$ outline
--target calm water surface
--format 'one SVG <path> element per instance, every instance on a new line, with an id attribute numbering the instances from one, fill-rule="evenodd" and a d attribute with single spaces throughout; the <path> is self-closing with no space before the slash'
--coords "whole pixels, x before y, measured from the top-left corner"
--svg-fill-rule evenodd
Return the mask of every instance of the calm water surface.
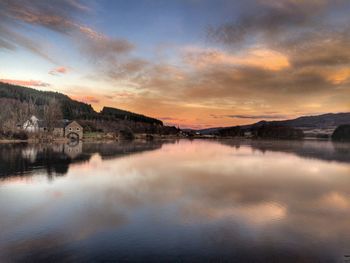
<path id="1" fill-rule="evenodd" d="M 350 145 L 327 142 L 211 141 L 192 141 L 182 140 L 169 142 L 145 142 L 72 145 L 0 145 L 0 262 L 110 262 L 114 261 L 215 262 L 350 262 Z"/>

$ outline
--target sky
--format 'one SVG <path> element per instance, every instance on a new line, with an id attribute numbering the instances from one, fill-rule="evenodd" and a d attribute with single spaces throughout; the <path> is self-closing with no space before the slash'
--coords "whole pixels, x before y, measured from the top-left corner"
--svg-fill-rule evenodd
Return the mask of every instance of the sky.
<path id="1" fill-rule="evenodd" d="M 55 1 L 33 0 L 0 0 L 0 81 L 46 90 L 62 92 L 73 98 L 91 104 L 98 112 L 104 105 L 132 111 L 161 119 L 167 124 L 188 128 L 203 128 L 247 124 L 262 120 L 280 120 L 306 115 L 313 115 L 331 112 L 350 112 L 350 1 L 346 0 L 124 0 L 65 0 Z"/>

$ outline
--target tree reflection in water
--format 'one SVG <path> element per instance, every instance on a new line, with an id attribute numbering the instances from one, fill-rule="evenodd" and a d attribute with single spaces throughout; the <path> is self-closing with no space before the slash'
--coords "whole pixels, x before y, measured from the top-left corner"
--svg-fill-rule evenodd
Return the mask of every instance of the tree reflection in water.
<path id="1" fill-rule="evenodd" d="M 158 149 L 163 145 L 162 141 L 154 142 L 136 142 L 104 143 L 85 143 L 81 142 L 77 143 L 37 144 L 4 144 L 0 145 L 0 180 L 13 176 L 30 176 L 35 172 L 43 172 L 47 174 L 48 178 L 52 179 L 56 176 L 61 176 L 66 174 L 70 165 L 74 163 L 79 163 L 89 161 L 92 155 L 97 153 L 104 159 L 121 157 L 129 154 Z"/>

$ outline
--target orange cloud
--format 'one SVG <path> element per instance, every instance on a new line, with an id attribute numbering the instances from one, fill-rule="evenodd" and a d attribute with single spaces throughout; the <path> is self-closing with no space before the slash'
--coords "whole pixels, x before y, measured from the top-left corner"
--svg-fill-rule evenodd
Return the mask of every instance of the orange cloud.
<path id="1" fill-rule="evenodd" d="M 49 72 L 50 75 L 54 75 L 65 74 L 69 71 L 68 70 L 67 68 L 62 66 L 63 67 L 58 67 L 50 71 Z"/>
<path id="2" fill-rule="evenodd" d="M 332 83 L 337 84 L 341 84 L 345 82 L 350 79 L 350 68 L 348 67 L 344 68 L 343 68 L 334 71 L 329 74 L 328 73 L 328 78 Z"/>
<path id="3" fill-rule="evenodd" d="M 5 79 L 0 79 L 0 82 L 4 82 L 9 84 L 25 86 L 40 87 L 48 87 L 51 85 L 48 83 L 37 80 L 23 80 Z"/>
<path id="4" fill-rule="evenodd" d="M 185 61 L 190 64 L 198 68 L 202 68 L 210 66 L 221 65 L 248 66 L 262 68 L 268 70 L 276 71 L 288 68 L 290 64 L 287 56 L 279 52 L 268 49 L 262 48 L 256 48 L 248 50 L 242 54 L 235 55 L 224 52 L 219 50 L 213 49 L 204 49 L 194 47 L 196 48 L 188 48 L 185 52 Z"/>

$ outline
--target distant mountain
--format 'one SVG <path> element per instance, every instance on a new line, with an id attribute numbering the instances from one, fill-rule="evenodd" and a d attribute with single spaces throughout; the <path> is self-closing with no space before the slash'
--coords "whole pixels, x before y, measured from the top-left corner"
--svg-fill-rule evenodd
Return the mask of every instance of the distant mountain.
<path id="1" fill-rule="evenodd" d="M 207 135 L 217 133 L 219 129 L 220 130 L 225 128 L 227 127 L 212 127 L 214 128 L 209 128 L 198 130 L 194 130 L 194 132 L 200 132 L 202 134 Z M 234 127 L 233 125 L 232 127 Z"/>
<path id="2" fill-rule="evenodd" d="M 57 92 L 41 91 L 34 89 L 0 82 L 0 99 L 10 99 L 22 102 L 32 102 L 35 106 L 39 108 L 45 105 L 49 105 L 54 98 L 61 106 L 63 117 L 66 119 L 76 119 L 117 120 L 124 120 L 152 124 L 163 125 L 162 121 L 139 114 L 115 108 L 106 107 L 99 113 L 94 110 L 91 105 L 81 102 L 72 99 L 66 95 Z"/>
<path id="3" fill-rule="evenodd" d="M 315 128 L 324 129 L 350 123 L 350 112 L 346 113 L 330 113 L 321 115 L 313 116 L 305 116 L 290 120 L 280 121 L 273 121 L 267 123 L 271 124 L 275 124 L 294 127 L 303 128 Z"/>
<path id="4" fill-rule="evenodd" d="M 319 130 L 330 129 L 335 129 L 337 126 L 345 124 L 350 124 L 350 112 L 346 113 L 329 113 L 321 115 L 311 116 L 303 116 L 295 119 L 279 121 L 261 121 L 249 125 L 245 125 L 239 126 L 243 129 L 247 129 L 248 130 L 253 127 L 259 127 L 263 125 L 267 125 L 286 126 L 295 128 L 299 128 L 304 130 L 321 129 Z M 213 134 L 217 133 L 221 129 L 224 127 L 218 127 L 216 128 L 211 128 L 207 129 L 199 130 L 200 133 L 205 134 Z"/>

